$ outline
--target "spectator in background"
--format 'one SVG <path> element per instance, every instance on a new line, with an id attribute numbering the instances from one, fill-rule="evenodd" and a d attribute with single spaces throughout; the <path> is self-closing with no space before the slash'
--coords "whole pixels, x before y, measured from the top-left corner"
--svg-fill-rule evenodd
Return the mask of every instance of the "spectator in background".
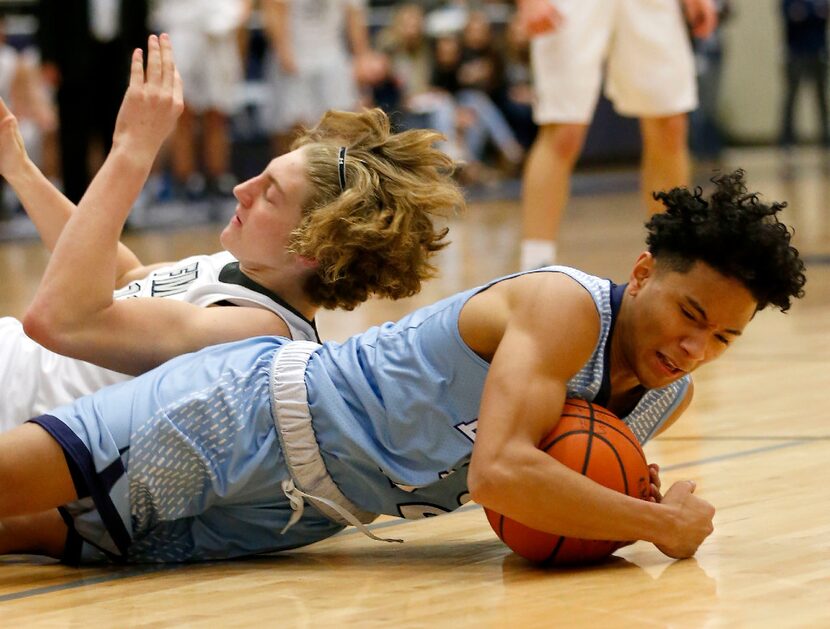
<path id="1" fill-rule="evenodd" d="M 231 171 L 230 162 L 231 153 L 229 119 L 237 104 L 238 89 L 243 78 L 239 33 L 248 20 L 252 8 L 250 0 L 155 0 L 152 18 L 157 30 L 167 32 L 174 43 L 176 61 L 184 86 L 185 109 L 172 136 L 171 155 L 174 195 L 192 200 L 202 198 L 205 194 L 229 198 L 237 181 Z M 196 150 L 198 146 L 201 138 L 201 164 Z"/>
<path id="2" fill-rule="evenodd" d="M 690 168 L 687 141 L 687 113 L 697 106 L 694 64 L 684 15 L 695 37 L 707 37 L 716 26 L 717 14 L 712 0 L 576 0 L 518 0 L 519 13 L 531 37 L 531 48 L 535 91 L 534 118 L 541 127 L 525 165 L 522 190 L 523 232 L 520 268 L 529 269 L 554 263 L 559 226 L 569 195 L 571 174 L 582 149 L 602 83 L 619 114 L 639 117 L 643 143 L 641 186 L 644 204 L 650 214 L 663 208 L 651 196 L 652 192 L 687 184 Z"/>
<path id="3" fill-rule="evenodd" d="M 0 97 L 18 112 L 18 123 L 22 139 L 30 158 L 52 177 L 56 175 L 56 162 L 54 154 L 53 135 L 57 129 L 57 115 L 48 91 L 41 78 L 38 53 L 32 48 L 20 51 L 6 42 L 6 19 L 0 16 Z M 13 191 L 0 180 L 0 220 L 10 218 L 19 205 Z"/>
<path id="4" fill-rule="evenodd" d="M 718 25 L 708 37 L 695 39 L 693 45 L 698 86 L 699 106 L 689 115 L 690 133 L 690 145 L 695 156 L 700 159 L 717 159 L 723 147 L 723 139 L 718 117 L 718 105 L 724 48 L 722 26 L 731 17 L 731 6 L 729 0 L 715 0 L 718 16 Z"/>
<path id="5" fill-rule="evenodd" d="M 505 72 L 505 90 L 497 104 L 504 114 L 523 149 L 528 150 L 535 139 L 538 127 L 533 121 L 532 110 L 533 96 L 529 41 L 526 31 L 515 15 L 508 24 L 505 36 L 505 50 L 504 54 Z"/>
<path id="6" fill-rule="evenodd" d="M 360 103 L 358 83 L 372 84 L 379 79 L 382 71 L 378 58 L 371 51 L 365 13 L 365 0 L 262 0 L 262 13 L 272 50 L 267 72 L 272 97 L 262 113 L 265 125 L 272 135 L 275 153 L 279 154 L 285 151 L 298 127 L 310 125 L 329 109 L 354 110 Z"/>
<path id="7" fill-rule="evenodd" d="M 433 51 L 425 31 L 423 8 L 417 4 L 402 4 L 395 11 L 390 25 L 379 32 L 376 39 L 377 48 L 386 60 L 387 77 L 383 84 L 388 85 L 395 94 L 386 99 L 390 113 L 396 114 L 404 110 L 411 110 L 411 98 L 429 91 L 433 66 Z M 394 120 L 400 124 L 401 120 Z"/>
<path id="8" fill-rule="evenodd" d="M 830 146 L 830 130 L 828 126 L 827 101 L 828 45 L 827 37 L 828 17 L 830 6 L 828 0 L 782 0 L 781 5 L 785 28 L 786 56 L 785 66 L 786 84 L 780 142 L 787 147 L 796 141 L 794 124 L 796 98 L 801 84 L 804 79 L 813 83 L 816 91 L 816 101 L 819 126 L 820 140 L 824 146 Z"/>
<path id="9" fill-rule="evenodd" d="M 461 60 L 458 70 L 459 91 L 457 96 L 459 104 L 472 110 L 479 122 L 470 129 L 475 133 L 467 133 L 468 145 L 474 156 L 480 159 L 484 152 L 484 145 L 488 139 L 493 142 L 510 167 L 518 167 L 523 159 L 524 151 L 500 109 L 494 104 L 501 101 L 506 88 L 504 72 L 504 52 L 496 42 L 489 19 L 483 11 L 470 11 L 463 30 L 461 41 Z"/>
<path id="10" fill-rule="evenodd" d="M 38 42 L 41 51 L 42 73 L 45 80 L 56 90 L 59 124 L 58 134 L 61 157 L 61 169 L 64 192 L 71 201 L 78 203 L 97 167 L 90 169 L 90 145 L 99 144 L 101 160 L 110 151 L 116 116 L 128 81 L 131 55 L 134 49 L 143 46 L 147 38 L 147 0 L 40 0 L 37 6 L 39 19 Z M 97 98 L 88 97 L 93 92 Z"/>

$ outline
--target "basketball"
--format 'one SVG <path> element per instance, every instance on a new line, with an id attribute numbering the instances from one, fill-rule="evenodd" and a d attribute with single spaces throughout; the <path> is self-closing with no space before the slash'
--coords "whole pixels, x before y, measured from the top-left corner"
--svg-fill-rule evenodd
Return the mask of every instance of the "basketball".
<path id="1" fill-rule="evenodd" d="M 584 400 L 567 399 L 560 420 L 552 432 L 543 439 L 540 448 L 566 466 L 609 488 L 643 499 L 649 499 L 650 478 L 645 456 L 636 438 L 627 425 L 608 410 Z M 532 561 L 546 565 L 563 565 L 598 562 L 627 543 L 621 542 L 569 538 L 536 530 L 486 508 L 487 520 L 500 539 L 516 553 Z"/>

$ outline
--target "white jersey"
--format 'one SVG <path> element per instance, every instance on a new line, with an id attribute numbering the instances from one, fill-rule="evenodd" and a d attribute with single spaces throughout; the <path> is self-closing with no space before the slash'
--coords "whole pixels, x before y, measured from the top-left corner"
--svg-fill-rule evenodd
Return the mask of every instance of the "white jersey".
<path id="1" fill-rule="evenodd" d="M 132 377 L 82 361 L 51 352 L 26 336 L 19 320 L 4 316 L 0 321 L 0 380 L 3 392 L 0 396 L 0 432 L 19 425 L 28 419 L 104 387 Z M 160 297 L 176 299 L 204 307 L 217 304 L 264 308 L 271 311 L 284 320 L 293 339 L 319 341 L 314 322 L 306 319 L 277 296 L 242 274 L 234 257 L 228 251 L 210 255 L 193 256 L 154 271 L 144 278 L 130 283 L 114 293 L 116 300 L 143 297 Z"/>

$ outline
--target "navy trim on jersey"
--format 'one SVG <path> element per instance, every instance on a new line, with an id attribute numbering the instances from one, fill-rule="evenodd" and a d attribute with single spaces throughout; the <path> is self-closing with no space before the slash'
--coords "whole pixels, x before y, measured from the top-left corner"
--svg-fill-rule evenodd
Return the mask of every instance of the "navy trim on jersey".
<path id="1" fill-rule="evenodd" d="M 75 528 L 73 518 L 62 508 L 58 509 L 60 515 L 67 527 L 67 536 L 63 552 L 60 558 L 62 563 L 75 567 L 80 565 L 82 558 L 82 551 L 84 540 L 78 533 Z"/>
<path id="2" fill-rule="evenodd" d="M 239 262 L 232 262 L 225 265 L 220 272 L 218 277 L 219 281 L 231 284 L 235 284 L 261 294 L 274 301 L 300 318 L 312 327 L 317 335 L 316 324 L 314 320 L 309 320 L 297 310 L 285 301 L 277 294 L 262 286 L 244 274 L 239 267 Z"/>
<path id="3" fill-rule="evenodd" d="M 627 284 L 617 285 L 611 281 L 610 289 L 611 322 L 604 354 L 602 383 L 598 392 L 593 401 L 600 406 L 607 407 L 608 405 L 611 393 L 611 382 L 610 378 L 611 364 L 611 341 Z"/>
<path id="4" fill-rule="evenodd" d="M 100 474 L 96 472 L 93 459 L 86 446 L 69 427 L 57 418 L 49 415 L 42 415 L 29 421 L 40 426 L 54 438 L 63 449 L 67 460 L 78 497 L 91 497 L 105 527 L 115 545 L 122 554 L 122 559 L 126 559 L 128 547 L 131 543 L 131 537 L 109 495 L 112 484 L 126 473 L 120 457 Z M 68 549 L 71 553 L 73 549 Z"/>

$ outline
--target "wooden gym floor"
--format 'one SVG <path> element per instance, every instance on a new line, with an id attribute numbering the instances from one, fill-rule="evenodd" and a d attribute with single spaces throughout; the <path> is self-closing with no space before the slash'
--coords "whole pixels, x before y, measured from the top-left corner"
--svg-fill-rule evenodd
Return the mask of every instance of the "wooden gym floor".
<path id="1" fill-rule="evenodd" d="M 797 228 L 796 243 L 808 261 L 807 296 L 787 315 L 762 311 L 739 342 L 721 360 L 698 371 L 695 403 L 674 429 L 645 448 L 650 460 L 662 464 L 664 484 L 689 477 L 698 481 L 698 493 L 717 505 L 716 530 L 693 559 L 675 562 L 642 541 L 623 550 L 607 564 L 583 569 L 541 570 L 512 555 L 491 532 L 481 509 L 474 505 L 430 521 L 381 520 L 372 526 L 407 541 L 403 546 L 380 544 L 350 530 L 319 544 L 282 554 L 224 563 L 71 569 L 33 556 L 0 557 L 0 625 L 5 626 L 290 626 L 466 626 L 761 627 L 830 626 L 830 524 L 826 515 L 830 498 L 830 416 L 827 403 L 830 381 L 830 156 L 807 149 L 789 155 L 770 150 L 730 152 L 723 168 L 745 167 L 751 187 L 769 199 L 790 201 L 784 217 Z M 474 203 L 466 216 L 451 221 L 452 246 L 441 257 L 441 274 L 418 297 L 394 304 L 374 301 L 351 313 L 325 313 L 318 318 L 322 336 L 336 340 L 451 293 L 516 269 L 519 216 L 517 202 Z M 622 282 L 641 247 L 643 232 L 634 170 L 579 177 L 562 233 L 561 261 Z M 0 311 L 20 316 L 47 259 L 37 243 L 0 244 Z M 147 261 L 170 259 L 218 248 L 215 226 L 173 232 L 133 234 L 125 240 Z"/>

